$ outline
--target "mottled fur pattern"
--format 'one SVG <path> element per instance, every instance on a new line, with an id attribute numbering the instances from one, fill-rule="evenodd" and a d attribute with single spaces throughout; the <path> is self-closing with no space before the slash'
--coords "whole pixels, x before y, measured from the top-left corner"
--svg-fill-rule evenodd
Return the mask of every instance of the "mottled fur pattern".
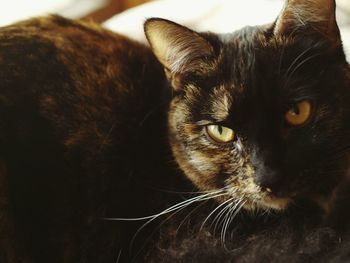
<path id="1" fill-rule="evenodd" d="M 314 0 L 307 4 L 299 0 L 290 0 L 276 21 L 269 25 L 245 28 L 229 34 L 199 33 L 166 20 L 154 18 L 145 22 L 145 30 L 151 49 L 91 23 L 73 21 L 57 16 L 31 19 L 0 29 L 0 262 L 9 263 L 63 262 L 68 263 L 153 262 L 346 262 L 349 258 L 349 187 L 348 165 L 350 133 L 350 70 L 345 58 L 335 20 L 333 0 Z M 285 113 L 303 99 L 309 101 L 312 108 L 310 118 L 302 125 L 293 128 L 285 122 Z M 229 143 L 218 143 L 207 134 L 206 125 L 218 124 L 233 129 L 237 137 Z"/>
<path id="2" fill-rule="evenodd" d="M 236 202 L 243 202 L 246 209 L 285 209 L 289 205 L 299 199 L 322 200 L 330 199 L 334 190 L 344 179 L 347 169 L 349 141 L 350 98 L 349 94 L 350 78 L 349 67 L 342 49 L 339 30 L 327 30 L 331 27 L 337 29 L 334 13 L 334 1 L 328 1 L 312 1 L 305 5 L 299 1 L 289 1 L 277 21 L 271 25 L 256 27 L 247 27 L 231 34 L 218 35 L 211 33 L 200 34 L 192 32 L 191 44 L 187 43 L 189 39 L 189 29 L 161 19 L 151 19 L 145 23 L 145 31 L 156 56 L 170 72 L 170 79 L 177 79 L 176 93 L 169 110 L 169 138 L 175 158 L 186 175 L 203 191 L 215 191 L 226 188 L 227 198 L 234 197 Z M 313 105 L 310 121 L 299 127 L 290 126 L 285 119 L 285 113 L 297 103 L 305 99 Z M 224 125 L 235 131 L 236 139 L 229 143 L 216 143 L 207 136 L 206 125 Z M 315 16 L 322 17 L 322 23 L 313 20 L 309 22 L 305 21 L 304 27 L 294 21 L 308 16 L 309 9 L 313 10 Z M 188 47 L 195 48 L 199 46 L 211 45 L 188 53 L 185 57 L 179 50 L 186 46 L 182 43 L 181 30 Z M 186 64 L 182 70 L 173 67 L 173 62 Z M 172 58 L 173 52 L 180 53 L 179 57 Z M 171 31 L 175 32 L 176 41 L 172 38 Z M 328 27 L 324 27 L 323 21 L 327 21 Z M 299 12 L 304 5 L 308 7 Z M 206 67 L 206 71 L 197 69 Z M 327 2 L 326 7 L 320 5 Z"/>
<path id="3" fill-rule="evenodd" d="M 213 262 L 214 258 L 221 262 L 341 262 L 349 260 L 349 237 L 348 188 L 350 125 L 350 69 L 343 52 L 338 28 L 335 19 L 335 2 L 331 0 L 308 1 L 289 0 L 274 24 L 257 27 L 247 27 L 230 34 L 199 33 L 193 32 L 190 38 L 188 29 L 169 21 L 155 18 L 148 20 L 145 25 L 146 35 L 156 56 L 167 70 L 170 81 L 176 80 L 174 87 L 175 94 L 169 109 L 169 138 L 174 157 L 188 178 L 204 193 L 214 193 L 219 203 L 210 211 L 197 216 L 199 228 L 167 246 L 160 244 L 157 251 L 158 259 L 165 258 L 170 262 L 189 262 L 192 256 L 196 262 Z M 303 99 L 312 103 L 311 118 L 304 124 L 296 127 L 288 124 L 285 119 L 286 112 Z M 225 143 L 219 143 L 211 138 L 206 129 L 207 125 L 221 125 L 232 129 L 236 135 L 235 140 Z M 168 55 L 187 47 L 203 46 L 205 42 L 209 47 L 192 51 L 174 58 Z M 242 207 L 254 214 L 239 219 L 235 218 Z M 214 226 L 222 231 L 219 236 L 212 235 Z M 191 43 L 182 44 L 181 32 Z M 174 61 L 182 65 L 181 69 L 172 67 Z M 171 31 L 176 32 L 176 42 L 171 36 Z M 271 210 L 284 210 L 276 214 Z M 245 226 L 245 220 L 252 224 Z M 167 33 L 162 35 L 164 29 Z"/>
<path id="4" fill-rule="evenodd" d="M 149 188 L 174 183 L 164 175 L 169 173 L 171 156 L 167 151 L 165 132 L 165 111 L 168 91 L 163 71 L 149 49 L 142 45 L 90 23 L 73 21 L 56 16 L 28 20 L 0 29 L 0 160 L 1 166 L 0 181 L 0 263 L 33 262 L 114 262 L 123 249 L 121 260 L 126 259 L 129 249 L 129 241 L 141 224 L 105 221 L 104 217 L 138 217 L 166 208 L 166 204 L 154 195 L 155 191 Z"/>

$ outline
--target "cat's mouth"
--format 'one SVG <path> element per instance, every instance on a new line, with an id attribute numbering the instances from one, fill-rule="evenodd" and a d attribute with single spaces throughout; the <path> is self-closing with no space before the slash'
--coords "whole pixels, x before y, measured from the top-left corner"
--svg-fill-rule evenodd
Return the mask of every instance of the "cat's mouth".
<path id="1" fill-rule="evenodd" d="M 291 198 L 283 197 L 278 197 L 271 195 L 267 195 L 258 200 L 251 200 L 247 199 L 243 207 L 248 210 L 252 210 L 263 209 L 263 210 L 267 209 L 282 210 L 286 209 L 291 202 L 292 200 Z"/>
<path id="2" fill-rule="evenodd" d="M 243 207 L 248 210 L 254 210 L 261 209 L 265 210 L 268 209 L 279 210 L 283 210 L 287 208 L 292 201 L 292 197 L 282 196 L 284 197 L 277 196 L 270 192 L 261 192 L 259 198 L 254 197 L 253 199 L 249 198 L 247 198 Z"/>
<path id="3" fill-rule="evenodd" d="M 268 209 L 283 210 L 287 208 L 287 207 L 291 202 L 292 201 L 291 198 L 285 197 L 278 197 L 270 193 L 268 193 L 260 200 L 259 200 L 257 204 L 262 208 Z"/>

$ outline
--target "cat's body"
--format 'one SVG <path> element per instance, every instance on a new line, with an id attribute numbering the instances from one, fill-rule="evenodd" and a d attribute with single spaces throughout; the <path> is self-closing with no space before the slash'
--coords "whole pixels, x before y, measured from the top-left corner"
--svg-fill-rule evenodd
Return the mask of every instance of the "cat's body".
<path id="1" fill-rule="evenodd" d="M 102 29 L 96 25 L 77 22 L 54 16 L 27 21 L 0 29 L 0 68 L 1 170 L 0 263 L 31 262 L 113 262 L 124 247 L 122 256 L 128 253 L 130 239 L 135 233 L 141 223 L 106 221 L 104 217 L 140 217 L 167 208 L 161 199 L 155 196 L 161 192 L 153 188 L 170 189 L 162 184 L 163 179 L 171 185 L 171 179 L 166 179 L 171 165 L 171 155 L 166 148 L 165 125 L 166 99 L 170 91 L 166 86 L 163 70 L 150 51 L 142 45 Z"/>
<path id="2" fill-rule="evenodd" d="M 309 6 L 291 0 L 274 24 L 248 28 L 229 34 L 197 33 L 166 20 L 150 19 L 145 23 L 145 31 L 158 62 L 150 49 L 92 24 L 76 22 L 55 16 L 30 20 L 0 29 L 0 211 L 0 261 L 8 263 L 29 262 L 159 262 L 265 262 L 340 260 L 347 260 L 348 236 L 348 185 L 347 170 L 350 135 L 350 71 L 343 52 L 334 16 L 334 2 L 330 0 L 311 1 Z M 199 189 L 189 186 L 186 177 Z M 166 76 L 173 87 L 171 92 Z"/>

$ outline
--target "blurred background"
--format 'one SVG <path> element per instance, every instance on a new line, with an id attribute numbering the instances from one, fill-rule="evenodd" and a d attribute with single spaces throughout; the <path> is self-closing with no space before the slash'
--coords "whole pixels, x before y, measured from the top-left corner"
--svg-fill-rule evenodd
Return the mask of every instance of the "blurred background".
<path id="1" fill-rule="evenodd" d="M 169 19 L 200 31 L 229 32 L 240 28 L 246 25 L 255 25 L 268 23 L 274 21 L 286 0 L 0 0 L 0 26 L 6 25 L 19 20 L 35 16 L 56 13 L 69 18 L 92 20 L 99 23 L 103 23 L 106 28 L 125 34 L 139 41 L 146 42 L 143 32 L 143 23 L 146 18 L 153 17 L 160 17 Z M 350 0 L 336 0 L 337 6 L 337 20 L 340 27 L 345 49 L 349 59 L 350 57 Z"/>
<path id="2" fill-rule="evenodd" d="M 97 22 L 102 22 L 112 16 L 132 7 L 134 7 L 143 3 L 151 1 L 152 0 L 0 0 L 0 25 L 5 25 L 26 18 L 51 13 L 57 13 L 70 18 L 89 18 L 94 20 Z"/>

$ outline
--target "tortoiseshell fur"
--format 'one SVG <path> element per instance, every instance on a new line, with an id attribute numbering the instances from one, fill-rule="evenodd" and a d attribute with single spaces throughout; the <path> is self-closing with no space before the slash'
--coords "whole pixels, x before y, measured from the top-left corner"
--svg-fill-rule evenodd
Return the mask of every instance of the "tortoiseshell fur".
<path id="1" fill-rule="evenodd" d="M 74 21 L 57 16 L 35 18 L 0 29 L 0 262 L 9 263 L 63 262 L 67 263 L 156 262 L 348 262 L 350 252 L 348 203 L 350 199 L 348 165 L 350 133 L 350 70 L 342 49 L 339 32 L 334 19 L 334 0 L 311 0 L 307 6 L 299 0 L 290 0 L 276 21 L 269 25 L 245 28 L 229 34 L 199 33 L 166 20 L 154 18 L 145 22 L 145 32 L 152 48 L 147 47 L 91 23 Z M 311 118 L 303 125 L 291 128 L 284 120 L 285 112 L 300 100 L 309 100 L 312 106 Z M 205 126 L 209 124 L 220 124 L 235 130 L 236 140 L 227 144 L 217 144 L 206 135 Z M 312 10 L 308 20 L 301 21 Z"/>
<path id="2" fill-rule="evenodd" d="M 254 27 L 247 27 L 230 34 L 198 33 L 170 21 L 154 18 L 145 23 L 145 33 L 156 56 L 164 66 L 175 93 L 169 109 L 169 138 L 174 157 L 188 178 L 202 191 L 213 195 L 220 202 L 210 210 L 201 213 L 195 210 L 196 217 L 191 221 L 193 234 L 183 237 L 176 231 L 171 246 L 159 244 L 157 261 L 165 257 L 170 262 L 189 262 L 191 257 L 197 257 L 195 262 L 284 262 L 309 262 L 348 261 L 349 193 L 350 91 L 350 70 L 343 51 L 339 32 L 335 19 L 335 2 L 331 0 L 315 0 L 311 1 L 289 0 L 274 24 Z M 303 99 L 309 101 L 312 106 L 311 118 L 301 126 L 291 126 L 286 122 L 285 113 Z M 231 128 L 236 134 L 235 140 L 228 143 L 214 142 L 207 133 L 205 126 L 217 124 Z"/>
<path id="3" fill-rule="evenodd" d="M 130 223 L 103 220 L 107 217 L 139 217 L 167 208 L 166 201 L 158 196 L 161 192 L 153 188 L 169 189 L 176 179 L 167 176 L 172 165 L 171 156 L 167 149 L 165 109 L 169 92 L 163 71 L 149 49 L 124 37 L 108 31 L 94 24 L 73 21 L 56 16 L 37 18 L 0 28 L 0 159 L 1 165 L 0 182 L 0 263 L 75 262 L 115 262 L 122 250 L 120 261 L 128 257 L 130 239 L 143 222 Z"/>

